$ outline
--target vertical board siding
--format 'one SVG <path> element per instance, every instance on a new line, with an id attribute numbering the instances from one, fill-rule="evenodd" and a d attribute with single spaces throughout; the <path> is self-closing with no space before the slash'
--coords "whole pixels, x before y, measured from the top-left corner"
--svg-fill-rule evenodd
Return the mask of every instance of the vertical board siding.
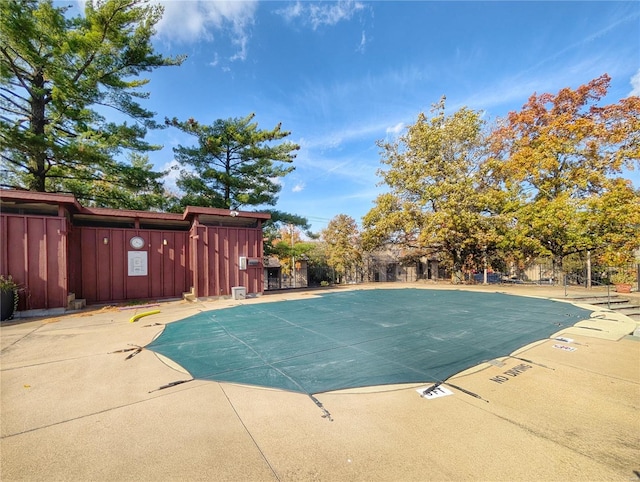
<path id="1" fill-rule="evenodd" d="M 163 279 L 164 269 L 163 264 L 164 260 L 163 253 L 163 241 L 165 238 L 161 232 L 150 232 L 149 235 L 150 240 L 149 244 L 150 246 L 148 255 L 149 257 L 149 265 L 161 267 L 156 275 L 148 277 L 148 288 L 151 293 L 159 293 L 162 298 L 164 280 Z M 171 279 L 166 281 L 171 282 Z"/>
<path id="2" fill-rule="evenodd" d="M 73 260 L 68 263 L 68 289 L 69 293 L 79 294 L 82 288 L 82 269 L 81 256 L 76 254 L 81 252 L 81 233 L 79 228 L 68 226 L 67 260 Z"/>
<path id="3" fill-rule="evenodd" d="M 91 303 L 102 302 L 116 302 L 134 299 L 154 299 L 180 297 L 193 286 L 196 297 L 230 296 L 232 286 L 244 286 L 249 294 L 261 294 L 263 286 L 263 270 L 261 262 L 244 270 L 239 269 L 240 256 L 262 260 L 262 230 L 258 228 L 242 228 L 216 227 L 194 224 L 189 232 L 181 231 L 85 227 L 71 226 L 66 217 L 8 214 L 3 213 L 0 222 L 0 274 L 10 274 L 23 287 L 18 310 L 66 307 L 69 291 Z M 148 257 L 147 276 L 128 276 L 128 251 L 146 251 Z M 130 238 L 137 235 L 145 239 L 145 246 L 140 250 L 135 250 L 129 246 Z"/>
<path id="4" fill-rule="evenodd" d="M 222 257 L 220 266 L 221 270 L 219 274 L 220 280 L 220 284 L 219 288 L 220 294 L 226 296 L 231 294 L 231 286 L 236 286 L 232 277 L 232 272 L 234 276 L 237 269 L 237 261 L 234 263 L 234 257 L 232 252 L 230 252 L 230 231 L 235 232 L 227 228 L 217 228 L 219 242 L 222 246 Z M 235 269 L 231 269 L 235 263 Z"/>
<path id="5" fill-rule="evenodd" d="M 172 297 L 182 297 L 182 294 L 189 289 L 187 274 L 188 270 L 186 253 L 188 242 L 188 232 L 162 231 L 160 262 L 161 262 L 159 272 L 163 274 L 162 278 L 163 282 L 160 292 L 160 296 L 165 298 Z M 176 253 L 184 253 L 184 255 L 176 256 Z M 166 238 L 167 244 L 163 245 Z"/>
<path id="6" fill-rule="evenodd" d="M 109 254 L 110 270 L 111 279 L 116 282 L 111 283 L 110 299 L 105 301 L 128 299 L 127 290 L 128 286 L 127 271 L 128 272 L 126 247 L 128 242 L 128 239 L 124 230 L 112 230 L 110 234 L 111 237 Z M 115 280 L 121 280 L 119 283 Z"/>
<path id="7" fill-rule="evenodd" d="M 2 215 L 0 218 L 0 274 L 4 275 L 8 274 L 8 258 L 9 254 L 8 243 L 8 216 Z"/>
<path id="8" fill-rule="evenodd" d="M 196 296 L 203 297 L 231 296 L 231 287 L 238 286 L 245 286 L 248 294 L 262 293 L 263 273 L 262 261 L 257 267 L 249 267 L 245 270 L 239 270 L 239 260 L 240 256 L 262 259 L 262 230 L 254 228 L 209 227 L 200 225 L 198 231 L 198 238 L 194 239 L 198 256 L 194 256 L 194 271 L 197 275 L 197 282 Z"/>
<path id="9" fill-rule="evenodd" d="M 82 279 L 81 296 L 89 302 L 108 302 L 141 299 L 180 297 L 188 288 L 188 250 L 187 245 L 189 233 L 181 231 L 154 231 L 156 230 L 81 227 L 81 251 Z M 129 251 L 147 252 L 147 276 L 128 276 L 128 255 Z M 129 243 L 132 236 L 141 236 L 145 241 L 145 246 L 139 250 L 132 249 Z"/>
<path id="10" fill-rule="evenodd" d="M 198 268 L 199 244 L 199 240 L 197 239 L 198 233 L 198 224 L 193 224 L 189 232 L 189 251 L 190 255 L 188 260 L 189 270 L 189 279 L 191 282 L 190 287 L 192 287 L 196 296 L 200 289 L 198 280 L 199 278 L 197 270 Z"/>
<path id="11" fill-rule="evenodd" d="M 88 300 L 94 300 L 98 298 L 97 293 L 97 275 L 95 253 L 92 257 L 87 254 L 88 250 L 85 246 L 95 246 L 96 242 L 97 230 L 80 229 L 80 242 L 79 251 L 74 255 L 77 256 L 80 252 L 81 264 L 81 281 L 76 296 Z"/>
<path id="12" fill-rule="evenodd" d="M 122 284 L 122 278 L 114 278 L 112 270 L 113 261 L 111 256 L 112 252 L 112 247 L 116 245 L 116 241 L 111 235 L 111 229 L 100 229 L 96 231 L 95 242 L 95 248 L 90 251 L 90 256 L 94 257 L 96 262 L 97 290 L 97 299 L 92 301 L 108 301 L 113 299 L 111 287 L 115 284 Z M 105 245 L 103 241 L 106 237 L 109 243 Z M 83 245 L 83 255 L 85 250 Z"/>
<path id="13" fill-rule="evenodd" d="M 46 222 L 44 227 L 46 239 L 42 247 L 46 253 L 46 266 L 45 268 L 46 276 L 49 281 L 45 286 L 46 299 L 47 305 L 51 302 L 55 304 L 63 303 L 63 307 L 66 303 L 61 290 L 66 290 L 67 286 L 66 259 L 66 244 L 65 239 L 66 235 L 60 222 L 56 223 Z"/>
<path id="14" fill-rule="evenodd" d="M 18 310 L 44 309 L 66 307 L 68 283 L 67 266 L 67 218 L 39 216 L 2 214 L 2 250 L 0 272 L 5 275 L 10 274 L 21 287 Z"/>

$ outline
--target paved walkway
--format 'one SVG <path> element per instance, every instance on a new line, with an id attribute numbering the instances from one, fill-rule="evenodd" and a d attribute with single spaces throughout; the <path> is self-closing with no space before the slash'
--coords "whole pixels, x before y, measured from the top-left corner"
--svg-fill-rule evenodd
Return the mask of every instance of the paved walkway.
<path id="1" fill-rule="evenodd" d="M 1 480 L 55 480 L 94 481 L 251 480 L 340 480 L 637 480 L 640 469 L 640 338 L 628 336 L 637 325 L 622 315 L 603 312 L 558 334 L 574 341 L 542 340 L 513 354 L 456 375 L 444 389 L 453 395 L 436 398 L 421 398 L 416 390 L 426 385 L 380 387 L 320 394 L 315 397 L 325 410 L 304 394 L 198 380 L 157 391 L 160 386 L 189 377 L 145 349 L 126 361 L 131 352 L 118 351 L 148 344 L 166 323 L 206 310 L 242 303 L 256 303 L 316 295 L 297 291 L 242 301 L 169 302 L 156 307 L 88 309 L 80 313 L 46 319 L 21 320 L 1 326 Z M 501 286 L 464 288 L 564 299 L 564 288 Z M 157 308 L 160 313 L 129 324 L 131 315 Z M 401 288 L 408 284 L 377 284 L 370 287 Z M 416 285 L 430 289 L 453 288 L 445 285 Z M 569 296 L 585 292 L 571 289 Z"/>

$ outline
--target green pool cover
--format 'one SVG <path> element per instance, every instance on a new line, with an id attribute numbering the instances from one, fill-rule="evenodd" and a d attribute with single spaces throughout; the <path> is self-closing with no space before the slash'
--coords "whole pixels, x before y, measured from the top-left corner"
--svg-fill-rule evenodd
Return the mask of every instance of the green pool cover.
<path id="1" fill-rule="evenodd" d="M 310 394 L 355 387 L 416 382 L 438 382 L 479 363 L 506 355 L 534 341 L 546 338 L 560 330 L 590 316 L 590 312 L 567 303 L 494 293 L 481 293 L 453 290 L 381 289 L 330 293 L 299 300 L 241 305 L 226 309 L 209 311 L 166 325 L 163 331 L 147 348 L 171 359 L 187 370 L 195 378 L 271 387 Z"/>

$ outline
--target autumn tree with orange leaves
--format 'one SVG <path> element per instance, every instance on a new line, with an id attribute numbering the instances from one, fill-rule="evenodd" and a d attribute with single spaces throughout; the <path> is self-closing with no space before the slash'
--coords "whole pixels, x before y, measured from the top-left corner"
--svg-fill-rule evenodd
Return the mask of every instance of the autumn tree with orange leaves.
<path id="1" fill-rule="evenodd" d="M 476 269 L 488 261 L 493 268 L 504 267 L 504 261 L 513 262 L 523 268 L 540 256 L 551 256 L 558 268 L 567 255 L 585 256 L 589 253 L 597 255 L 602 263 L 618 265 L 631 260 L 640 243 L 640 192 L 622 175 L 625 170 L 638 167 L 640 156 L 640 98 L 631 96 L 609 105 L 600 105 L 607 93 L 611 79 L 605 75 L 575 89 L 565 88 L 554 94 L 533 94 L 520 111 L 512 112 L 493 127 L 487 129 L 480 113 L 464 108 L 445 116 L 444 98 L 434 106 L 431 119 L 422 113 L 405 134 L 392 141 L 380 141 L 382 170 L 378 171 L 389 191 L 377 197 L 374 207 L 363 217 L 363 248 L 371 250 L 390 244 L 437 256 L 452 272 L 454 282 L 465 269 Z"/>
<path id="2" fill-rule="evenodd" d="M 567 254 L 591 251 L 597 251 L 604 261 L 617 257 L 617 262 L 629 261 L 640 244 L 640 192 L 627 180 L 621 178 L 622 170 L 637 168 L 640 162 L 640 97 L 630 96 L 612 104 L 601 106 L 597 104 L 606 96 L 611 78 L 606 74 L 575 89 L 565 88 L 554 94 L 532 95 L 520 111 L 511 113 L 491 134 L 489 144 L 492 155 L 487 164 L 493 177 L 503 183 L 506 190 L 515 194 L 518 201 L 512 209 L 510 229 L 506 231 L 503 243 L 506 248 L 525 256 L 550 255 L 558 266 Z"/>

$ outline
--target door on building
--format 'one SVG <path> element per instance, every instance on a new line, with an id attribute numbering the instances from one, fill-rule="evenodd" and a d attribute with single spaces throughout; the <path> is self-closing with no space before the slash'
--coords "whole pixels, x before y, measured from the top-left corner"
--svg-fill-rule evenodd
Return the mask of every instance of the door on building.
<path id="1" fill-rule="evenodd" d="M 267 289 L 270 290 L 280 289 L 281 285 L 280 268 L 267 268 Z"/>
<path id="2" fill-rule="evenodd" d="M 397 281 L 397 264 L 393 263 L 387 265 L 387 271 L 386 275 L 387 281 Z"/>

